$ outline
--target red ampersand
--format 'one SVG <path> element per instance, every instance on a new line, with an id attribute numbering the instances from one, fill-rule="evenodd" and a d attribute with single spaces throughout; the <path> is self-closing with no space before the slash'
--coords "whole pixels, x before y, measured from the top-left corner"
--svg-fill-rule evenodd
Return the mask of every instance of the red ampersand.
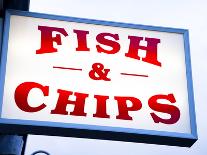
<path id="1" fill-rule="evenodd" d="M 111 81 L 111 79 L 107 77 L 108 73 L 109 73 L 110 69 L 104 69 L 104 65 L 100 63 L 95 63 L 92 65 L 92 69 L 89 73 L 89 77 L 94 80 L 98 80 Z"/>

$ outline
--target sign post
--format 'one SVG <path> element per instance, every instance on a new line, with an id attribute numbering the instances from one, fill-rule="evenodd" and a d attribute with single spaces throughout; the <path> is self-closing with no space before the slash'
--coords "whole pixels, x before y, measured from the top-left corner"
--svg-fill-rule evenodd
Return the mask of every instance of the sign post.
<path id="1" fill-rule="evenodd" d="M 24 148 L 24 136 L 21 136 L 15 134 L 18 134 L 16 133 L 11 133 L 14 134 L 16 135 L 6 135 L 1 134 L 4 132 L 1 132 L 0 135 L 0 154 L 4 155 L 9 154 L 14 154 L 19 155 L 24 152 L 23 151 L 22 148 Z M 30 0 L 0 0 L 0 44 L 2 45 L 3 27 L 4 18 L 5 14 L 5 10 L 8 9 L 13 9 L 27 11 L 29 10 L 29 4 Z M 0 53 L 2 52 L 0 49 Z M 26 138 L 26 135 L 25 136 Z"/>
<path id="2" fill-rule="evenodd" d="M 1 84 L 0 131 L 10 132 L 66 136 L 126 141 L 191 147 L 197 138 L 191 70 L 188 30 L 121 23 L 60 16 L 10 10 L 6 12 L 1 64 Z"/>

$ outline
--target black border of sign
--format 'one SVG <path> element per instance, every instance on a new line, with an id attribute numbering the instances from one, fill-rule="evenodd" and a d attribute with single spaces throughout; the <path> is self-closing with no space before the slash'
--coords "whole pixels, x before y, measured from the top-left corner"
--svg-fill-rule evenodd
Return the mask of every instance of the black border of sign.
<path id="1" fill-rule="evenodd" d="M 45 135 L 66 136 L 82 138 L 102 139 L 107 140 L 113 140 L 131 142 L 137 142 L 153 144 L 170 145 L 176 146 L 189 147 L 193 145 L 197 139 L 197 129 L 196 124 L 194 104 L 193 89 L 192 80 L 191 65 L 190 56 L 189 41 L 188 30 L 184 29 L 180 29 L 159 27 L 152 26 L 138 25 L 126 23 L 121 23 L 105 21 L 87 19 L 52 15 L 22 11 L 8 10 L 6 14 L 4 25 L 3 43 L 1 56 L 0 85 L 0 115 L 2 110 L 3 98 L 5 76 L 8 45 L 9 30 L 10 24 L 10 19 L 11 15 L 23 16 L 30 17 L 39 18 L 72 22 L 92 24 L 126 28 L 147 30 L 154 31 L 173 33 L 178 33 L 183 35 L 184 40 L 185 56 L 186 72 L 188 92 L 189 106 L 190 121 L 191 129 L 191 134 L 171 132 L 137 129 L 123 128 L 102 126 L 62 123 L 35 121 L 25 120 L 7 119 L 0 117 L 0 132 L 6 134 L 32 134 Z"/>

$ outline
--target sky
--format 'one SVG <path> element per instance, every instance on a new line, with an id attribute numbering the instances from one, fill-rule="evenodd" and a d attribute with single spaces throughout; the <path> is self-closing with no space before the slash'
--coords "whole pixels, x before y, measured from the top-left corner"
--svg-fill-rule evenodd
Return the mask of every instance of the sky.
<path id="1" fill-rule="evenodd" d="M 150 144 L 123 142 L 100 140 L 73 138 L 59 137 L 43 136 L 29 135 L 27 141 L 26 150 L 25 154 L 28 155 L 37 150 L 44 150 L 48 152 L 52 155 L 67 155 L 71 154 L 100 155 L 112 154 L 115 155 L 135 155 L 139 154 L 164 155 L 179 154 L 186 155 L 207 155 L 207 149 L 206 145 L 207 139 L 207 125 L 206 121 L 207 115 L 206 108 L 207 110 L 207 77 L 206 56 L 207 46 L 206 42 L 207 30 L 206 10 L 207 4 L 206 0 L 175 0 L 171 1 L 161 0 L 147 0 L 143 1 L 139 0 L 106 0 L 102 1 L 94 0 L 31 0 L 30 5 L 30 11 L 44 13 L 68 16 L 104 20 L 138 24 L 179 28 L 189 29 L 193 80 L 195 103 L 198 137 L 198 141 L 190 148 L 186 148 L 171 146 L 165 146 Z"/>

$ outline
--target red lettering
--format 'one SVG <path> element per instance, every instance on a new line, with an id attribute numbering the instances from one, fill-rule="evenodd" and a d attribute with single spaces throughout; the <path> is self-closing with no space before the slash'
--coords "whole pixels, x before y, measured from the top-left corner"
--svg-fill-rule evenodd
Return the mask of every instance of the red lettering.
<path id="1" fill-rule="evenodd" d="M 21 84 L 16 88 L 14 96 L 16 104 L 20 109 L 26 112 L 37 112 L 45 108 L 47 106 L 43 103 L 41 104 L 37 107 L 31 107 L 28 102 L 28 100 L 27 102 L 28 96 L 30 91 L 35 88 L 40 89 L 44 96 L 48 96 L 49 94 L 49 87 L 47 86 L 43 86 L 37 83 L 33 82 L 25 82 Z"/>
<path id="2" fill-rule="evenodd" d="M 135 59 L 140 60 L 140 56 L 138 55 L 139 51 L 139 49 L 144 50 L 146 50 L 146 57 L 142 58 L 142 61 L 153 64 L 154 65 L 160 66 L 161 68 L 161 64 L 157 59 L 157 46 L 159 42 L 160 44 L 160 39 L 152 38 L 145 38 L 145 41 L 147 41 L 147 46 L 145 47 L 140 45 L 140 41 L 143 40 L 143 37 L 133 36 L 128 36 L 128 37 L 130 40 L 129 50 L 128 53 L 125 54 L 126 57 L 129 57 Z"/>
<path id="3" fill-rule="evenodd" d="M 109 99 L 109 96 L 94 95 L 94 99 L 95 97 L 97 101 L 97 105 L 96 114 L 93 115 L 93 117 L 105 118 L 109 118 L 111 117 L 107 114 L 106 109 L 106 100 Z"/>
<path id="4" fill-rule="evenodd" d="M 119 115 L 115 117 L 118 119 L 128 120 L 132 120 L 132 118 L 133 117 L 129 116 L 129 111 L 137 111 L 141 109 L 142 105 L 141 101 L 139 99 L 132 97 L 127 97 L 115 96 L 114 99 L 117 100 L 118 105 Z M 132 104 L 133 105 L 129 107 L 127 104 L 127 101 L 130 101 Z"/>
<path id="5" fill-rule="evenodd" d="M 124 53 L 126 57 L 134 59 L 143 61 L 161 67 L 161 63 L 158 59 L 158 44 L 160 43 L 160 39 L 155 38 L 151 38 L 145 37 L 147 38 L 136 36 L 128 36 L 129 41 L 130 39 L 129 49 L 127 53 Z M 58 45 L 62 45 L 61 36 L 61 35 L 68 36 L 68 35 L 64 28 L 51 27 L 45 26 L 38 26 L 38 30 L 42 31 L 41 32 L 41 42 L 40 49 L 36 50 L 36 54 L 53 53 L 59 51 L 54 46 L 54 42 Z M 105 32 L 106 33 L 99 33 L 96 37 L 97 43 L 100 43 L 96 45 L 97 52 L 101 53 L 112 54 L 118 53 L 120 50 L 121 46 L 118 41 L 119 39 L 119 35 Z M 73 32 L 76 33 L 77 37 L 77 46 L 76 51 L 90 51 L 90 49 L 87 45 L 87 36 L 89 33 L 89 31 L 81 30 L 74 29 Z M 144 57 L 140 57 L 139 50 L 143 50 L 146 51 L 146 55 Z M 147 42 L 147 46 L 143 46 L 139 44 L 142 40 Z M 54 36 L 53 35 L 54 32 L 59 33 Z"/>
<path id="6" fill-rule="evenodd" d="M 99 43 L 104 45 L 109 46 L 113 49 L 109 50 L 107 50 L 103 48 L 99 45 L 96 45 L 97 50 L 100 54 L 102 52 L 108 54 L 113 54 L 117 53 L 120 49 L 120 44 L 118 42 L 111 40 L 110 40 L 105 37 L 111 37 L 116 40 L 119 40 L 119 38 L 118 34 L 105 33 L 102 33 L 98 34 L 96 38 Z"/>
<path id="7" fill-rule="evenodd" d="M 170 119 L 164 119 L 158 116 L 154 113 L 150 113 L 155 123 L 161 123 L 159 122 L 166 124 L 173 124 L 177 122 L 179 120 L 180 116 L 180 111 L 177 107 L 172 105 L 162 104 L 158 102 L 159 99 L 171 101 L 169 102 L 174 103 L 176 102 L 176 100 L 173 94 L 169 94 L 167 95 L 156 95 L 151 97 L 148 102 L 149 106 L 152 110 L 154 110 L 158 112 L 166 113 L 171 115 Z"/>
<path id="8" fill-rule="evenodd" d="M 86 113 L 84 112 L 85 100 L 88 96 L 88 94 L 85 94 L 76 92 L 75 91 L 74 96 L 76 96 L 76 100 L 74 101 L 68 100 L 69 96 L 70 96 L 74 93 L 73 92 L 59 89 L 57 91 L 59 94 L 59 96 L 56 107 L 55 109 L 51 111 L 51 114 L 55 114 L 68 115 L 68 111 L 66 111 L 66 108 L 68 104 L 72 104 L 74 105 L 74 109 L 73 112 L 70 112 L 70 115 L 79 116 L 86 116 Z"/>
<path id="9" fill-rule="evenodd" d="M 77 34 L 78 48 L 77 46 L 76 51 L 90 51 L 90 50 L 87 46 L 87 40 L 86 35 L 89 34 L 89 31 L 79 30 L 73 30 L 73 32 Z"/>
<path id="10" fill-rule="evenodd" d="M 53 32 L 57 32 L 60 33 L 65 36 L 69 36 L 68 35 L 64 28 L 60 28 L 44 26 L 38 26 L 38 30 L 42 31 L 41 32 L 41 46 L 39 50 L 36 50 L 36 54 L 52 53 L 57 52 L 57 47 L 56 49 L 53 45 L 53 42 L 56 42 L 58 46 L 59 45 L 62 45 L 61 38 L 60 34 L 56 34 L 56 36 L 54 37 L 52 36 Z"/>
<path id="11" fill-rule="evenodd" d="M 177 106 L 167 104 L 162 102 L 176 103 L 176 100 L 173 94 L 163 95 L 164 94 L 160 94 L 149 97 L 148 104 L 151 109 L 155 111 L 150 113 L 152 118 L 155 123 L 171 124 L 175 124 L 180 118 L 180 111 Z M 52 111 L 51 109 L 51 114 L 69 115 L 78 116 L 84 116 L 88 115 L 84 112 L 86 98 L 90 95 L 87 94 L 58 89 L 57 92 L 59 95 L 56 106 Z M 49 96 L 49 86 L 44 86 L 40 84 L 33 82 L 24 82 L 17 86 L 15 91 L 14 96 L 15 101 L 18 108 L 25 112 L 38 112 L 47 106 L 43 103 L 39 103 L 37 107 L 32 107 L 28 102 L 28 98 L 29 94 L 32 89 L 37 89 L 42 92 L 44 96 Z M 128 114 L 133 111 L 139 111 L 142 107 L 142 104 L 140 100 L 134 97 L 122 96 L 115 96 L 114 98 L 117 102 L 118 110 L 118 114 L 115 119 L 128 120 L 132 120 L 134 119 Z M 92 117 L 103 118 L 110 118 L 110 115 L 107 114 L 107 101 L 109 98 L 109 96 L 99 95 L 94 95 L 94 100 L 95 98 L 97 102 L 96 109 L 96 113 Z M 167 118 L 162 118 L 154 112 L 159 112 L 168 114 L 170 116 Z M 74 107 L 72 112 L 67 111 L 67 106 L 71 103 Z M 72 95 L 77 99 L 74 100 L 68 100 Z"/>

